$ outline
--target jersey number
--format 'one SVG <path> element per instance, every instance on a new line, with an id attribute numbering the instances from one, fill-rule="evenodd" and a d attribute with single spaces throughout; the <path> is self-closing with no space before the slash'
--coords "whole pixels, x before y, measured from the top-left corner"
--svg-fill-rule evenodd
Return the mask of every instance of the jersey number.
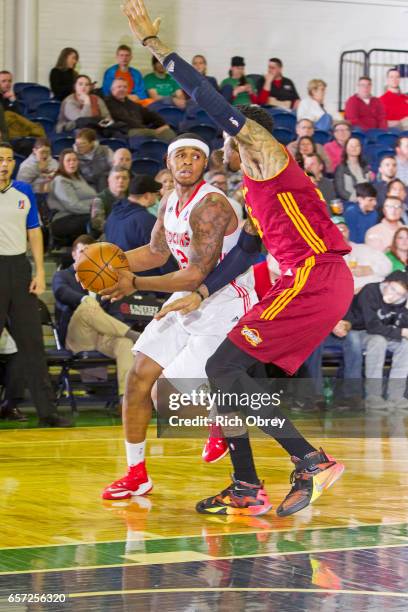
<path id="1" fill-rule="evenodd" d="M 188 257 L 180 250 L 176 249 L 176 253 L 178 257 L 178 262 L 180 269 L 185 269 L 188 265 Z"/>

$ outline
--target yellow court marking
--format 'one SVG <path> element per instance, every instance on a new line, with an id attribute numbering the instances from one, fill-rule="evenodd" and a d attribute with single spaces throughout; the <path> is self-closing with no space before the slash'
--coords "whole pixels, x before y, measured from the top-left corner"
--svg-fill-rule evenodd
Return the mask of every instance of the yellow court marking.
<path id="1" fill-rule="evenodd" d="M 239 556 L 234 555 L 224 556 L 212 556 L 202 559 L 203 553 L 191 551 L 178 551 L 181 553 L 189 553 L 198 555 L 196 559 L 189 559 L 189 561 L 207 561 L 230 560 L 254 558 L 267 557 L 282 557 L 300 555 L 317 554 L 335 552 L 344 552 L 356 550 L 386 549 L 397 548 L 406 548 L 407 544 L 401 544 L 379 545 L 368 545 L 340 548 L 317 549 L 309 550 L 281 552 L 266 552 Z M 152 563 L 146 560 L 146 562 L 132 563 L 121 563 L 101 565 L 84 565 L 80 566 L 55 568 L 49 569 L 23 570 L 0 572 L 0 576 L 5 575 L 32 574 L 42 574 L 59 572 L 104 569 L 119 567 L 137 567 L 143 565 L 166 564 L 161 562 Z M 161 553 L 146 554 L 147 559 L 152 556 L 161 555 Z M 167 562 L 171 564 L 172 560 Z"/>
<path id="2" fill-rule="evenodd" d="M 408 598 L 408 593 L 401 593 L 359 590 L 331 589 L 286 588 L 278 587 L 244 588 L 234 587 L 202 587 L 198 588 L 177 588 L 139 589 L 135 589 L 115 591 L 88 592 L 68 594 L 68 598 L 78 598 L 138 594 L 174 593 L 219 592 L 258 592 L 295 593 L 334 594 L 378 596 L 396 598 Z"/>
<path id="3" fill-rule="evenodd" d="M 161 553 L 131 553 L 122 555 L 123 558 L 132 561 L 138 565 L 148 565 L 159 564 L 178 563 L 204 561 L 212 561 L 219 558 L 210 555 L 190 550 L 181 551 L 177 551 Z"/>

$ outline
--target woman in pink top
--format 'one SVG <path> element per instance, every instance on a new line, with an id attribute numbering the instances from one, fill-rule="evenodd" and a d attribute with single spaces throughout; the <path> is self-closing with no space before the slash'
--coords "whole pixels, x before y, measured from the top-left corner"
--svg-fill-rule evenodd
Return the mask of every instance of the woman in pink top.
<path id="1" fill-rule="evenodd" d="M 383 206 L 383 211 L 384 217 L 380 223 L 375 225 L 368 230 L 365 237 L 365 243 L 374 248 L 383 252 L 387 251 L 391 246 L 395 232 L 401 227 L 403 227 L 403 223 L 400 221 L 403 210 L 403 206 L 401 200 L 394 196 L 387 196 Z"/>

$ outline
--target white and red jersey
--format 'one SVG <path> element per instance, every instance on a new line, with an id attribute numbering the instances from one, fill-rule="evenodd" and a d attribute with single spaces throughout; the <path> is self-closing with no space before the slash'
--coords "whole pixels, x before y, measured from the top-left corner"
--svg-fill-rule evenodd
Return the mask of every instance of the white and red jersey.
<path id="1" fill-rule="evenodd" d="M 243 274 L 204 301 L 200 309 L 186 316 L 180 315 L 180 322 L 192 333 L 204 335 L 217 334 L 225 330 L 225 334 L 258 300 L 255 293 L 253 272 L 251 267 L 247 272 Z M 197 187 L 184 207 L 179 211 L 178 197 L 175 189 L 170 195 L 167 202 L 164 218 L 164 224 L 167 243 L 171 252 L 182 270 L 188 266 L 190 253 L 190 246 L 193 234 L 189 219 L 194 207 L 201 202 L 204 197 L 210 193 L 218 193 L 224 197 L 226 197 L 222 191 L 203 181 Z M 237 228 L 234 232 L 224 237 L 222 248 L 219 261 L 223 259 L 226 255 L 237 243 L 241 228 L 238 220 Z M 190 292 L 178 292 L 173 294 L 169 301 L 176 299 Z"/>

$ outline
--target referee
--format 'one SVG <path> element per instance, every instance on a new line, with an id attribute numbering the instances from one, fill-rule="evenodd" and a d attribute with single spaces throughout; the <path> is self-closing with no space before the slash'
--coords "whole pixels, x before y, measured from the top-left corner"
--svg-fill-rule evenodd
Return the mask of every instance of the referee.
<path id="1" fill-rule="evenodd" d="M 45 289 L 45 276 L 43 262 L 43 242 L 35 198 L 31 188 L 28 184 L 11 180 L 15 164 L 13 148 L 8 142 L 0 142 L 0 335 L 7 319 L 10 332 L 16 343 L 21 359 L 25 379 L 38 414 L 40 426 L 63 427 L 71 426 L 71 422 L 57 414 L 54 394 L 48 373 L 44 349 L 40 316 L 37 298 Z M 27 237 L 35 264 L 35 275 L 32 279 L 30 263 L 26 255 L 27 245 Z"/>

